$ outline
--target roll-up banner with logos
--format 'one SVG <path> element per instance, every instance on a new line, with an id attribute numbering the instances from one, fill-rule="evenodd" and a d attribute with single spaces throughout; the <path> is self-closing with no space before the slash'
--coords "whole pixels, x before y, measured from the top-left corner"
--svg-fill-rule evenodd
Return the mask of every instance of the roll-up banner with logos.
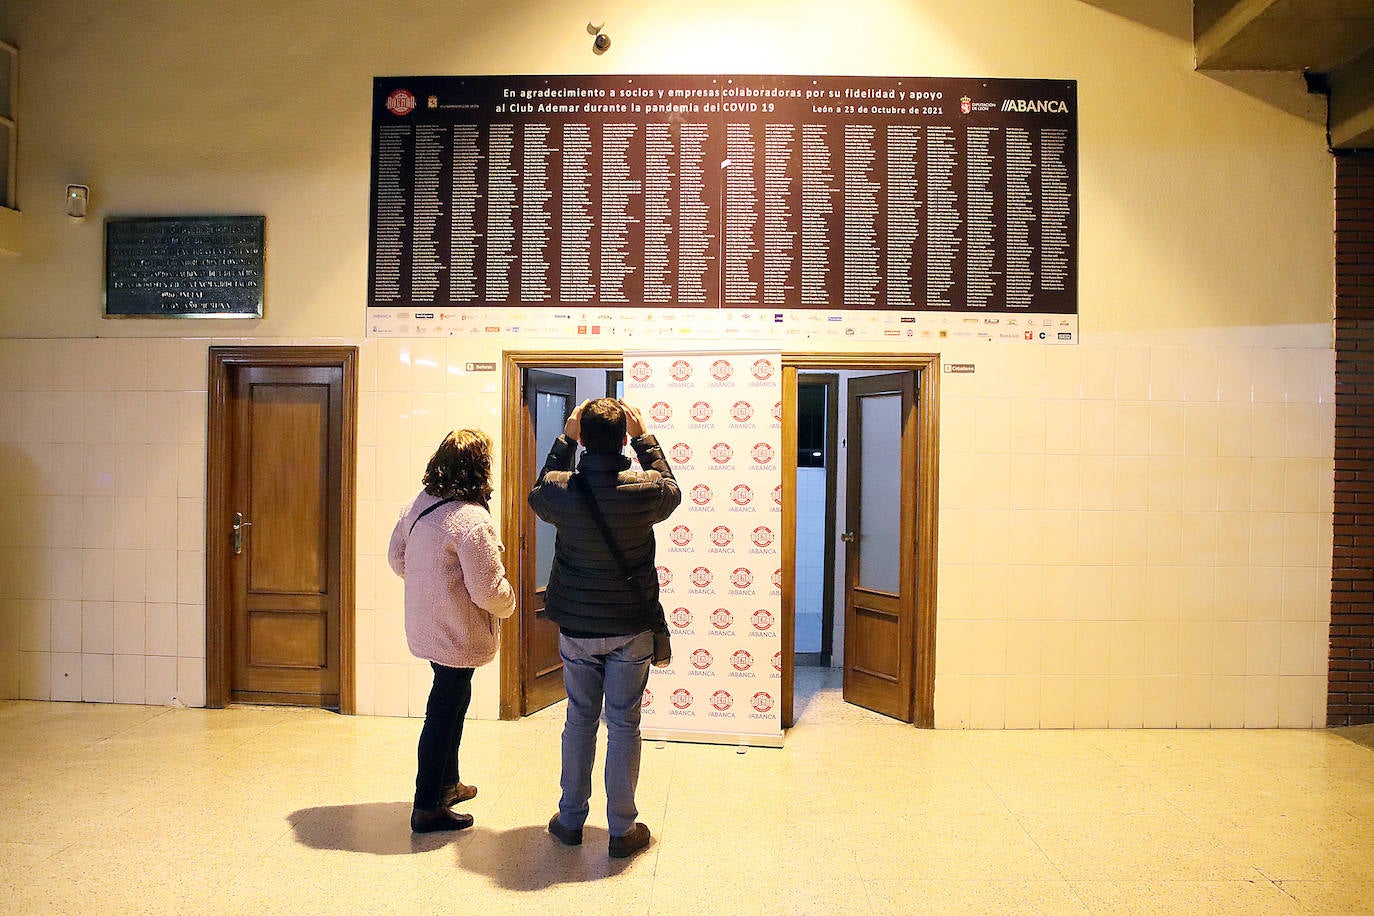
<path id="1" fill-rule="evenodd" d="M 642 730 L 646 737 L 734 744 L 780 746 L 781 636 L 781 361 L 779 353 L 627 352 L 624 358 L 625 400 L 643 410 L 647 426 L 663 448 L 684 494 L 680 508 L 656 529 L 657 561 L 661 597 L 672 634 L 674 659 L 670 667 L 652 670 L 642 702 Z"/>

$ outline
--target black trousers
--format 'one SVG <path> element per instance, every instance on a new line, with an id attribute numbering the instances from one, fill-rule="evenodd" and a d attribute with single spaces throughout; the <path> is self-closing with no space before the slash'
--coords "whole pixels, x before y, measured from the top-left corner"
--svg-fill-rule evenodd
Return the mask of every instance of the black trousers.
<path id="1" fill-rule="evenodd" d="M 420 735 L 417 752 L 418 762 L 414 803 L 415 808 L 434 809 L 441 806 L 444 787 L 456 784 L 459 780 L 458 757 L 465 715 L 471 699 L 474 668 L 453 668 L 430 662 L 435 676 L 427 704 L 425 720 Z"/>

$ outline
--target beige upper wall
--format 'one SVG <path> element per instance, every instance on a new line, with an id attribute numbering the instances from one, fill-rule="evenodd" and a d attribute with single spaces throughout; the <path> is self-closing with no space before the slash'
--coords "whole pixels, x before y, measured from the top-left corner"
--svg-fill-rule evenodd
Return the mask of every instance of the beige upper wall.
<path id="1" fill-rule="evenodd" d="M 1 225 L 20 254 L 0 257 L 0 336 L 362 336 L 366 280 L 371 78 L 375 75 L 550 73 L 796 73 L 1070 78 L 1080 83 L 1080 317 L 1084 335 L 1111 333 L 1142 339 L 1220 329 L 1273 342 L 1286 326 L 1307 326 L 1293 344 L 1327 346 L 1332 312 L 1332 164 L 1321 127 L 1192 71 L 1186 27 L 1159 31 L 1078 0 L 739 0 L 686 3 L 610 0 L 591 5 L 545 2 L 374 3 L 264 0 L 120 0 L 8 0 L 0 8 L 0 37 L 21 48 L 19 200 L 23 212 L 16 231 Z M 265 213 L 268 227 L 266 317 L 260 321 L 105 321 L 101 316 L 102 220 L 107 215 Z M 65 184 L 90 184 L 93 214 L 81 224 L 70 222 L 61 209 Z M 613 48 L 595 57 L 585 26 L 589 12 L 605 20 Z M 1187 22 L 1188 0 L 1161 0 L 1169 21 Z M 1294 80 L 1292 110 L 1303 108 L 1300 81 Z"/>

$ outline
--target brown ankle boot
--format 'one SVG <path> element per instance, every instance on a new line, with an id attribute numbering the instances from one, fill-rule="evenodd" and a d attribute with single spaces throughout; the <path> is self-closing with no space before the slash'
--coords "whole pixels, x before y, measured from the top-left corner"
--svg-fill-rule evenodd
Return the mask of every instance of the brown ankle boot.
<path id="1" fill-rule="evenodd" d="M 412 833 L 425 833 L 441 831 L 455 831 L 465 829 L 473 825 L 472 815 L 456 813 L 442 807 L 435 809 L 413 808 L 410 821 Z"/>
<path id="2" fill-rule="evenodd" d="M 450 807 L 456 804 L 470 800 L 478 794 L 477 787 L 459 782 L 453 785 L 442 787 L 441 803 L 445 807 Z"/>

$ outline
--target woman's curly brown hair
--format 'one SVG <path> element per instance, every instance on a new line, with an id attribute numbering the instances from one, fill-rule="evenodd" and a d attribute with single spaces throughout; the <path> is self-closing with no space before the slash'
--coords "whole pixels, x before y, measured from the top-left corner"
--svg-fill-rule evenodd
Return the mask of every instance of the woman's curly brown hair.
<path id="1" fill-rule="evenodd" d="M 493 490 L 490 482 L 491 474 L 492 441 L 486 433 L 475 429 L 461 429 L 448 434 L 430 459 L 423 478 L 424 492 L 439 498 L 454 498 L 487 506 Z"/>

